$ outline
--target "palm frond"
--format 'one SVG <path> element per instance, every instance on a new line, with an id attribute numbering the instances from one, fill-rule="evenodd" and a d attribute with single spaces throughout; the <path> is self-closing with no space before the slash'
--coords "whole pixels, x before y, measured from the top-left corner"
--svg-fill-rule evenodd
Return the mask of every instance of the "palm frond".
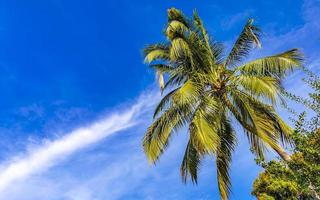
<path id="1" fill-rule="evenodd" d="M 173 21 L 177 21 L 183 24 L 187 27 L 189 28 L 190 26 L 190 20 L 182 13 L 183 12 L 175 8 L 170 8 L 170 10 L 169 8 L 167 12 L 168 18 L 168 23 L 172 22 Z"/>
<path id="2" fill-rule="evenodd" d="M 223 62 L 223 57 L 224 47 L 222 43 L 214 41 L 211 40 L 210 43 L 211 52 L 212 52 L 214 60 L 215 60 L 216 64 L 217 65 L 221 65 Z"/>
<path id="3" fill-rule="evenodd" d="M 259 28 L 257 26 L 253 25 L 253 19 L 249 19 L 243 29 L 235 43 L 226 59 L 225 66 L 230 66 L 232 67 L 239 62 L 240 62 L 247 56 L 254 45 L 258 46 L 259 47 L 261 46 L 259 38 L 260 32 Z"/>
<path id="4" fill-rule="evenodd" d="M 200 30 L 202 38 L 203 38 L 205 45 L 206 49 L 207 49 L 209 54 L 211 54 L 212 59 L 214 59 L 213 54 L 211 51 L 210 44 L 210 40 L 206 30 L 201 19 L 200 18 L 196 10 L 195 9 L 193 13 L 194 19 L 194 21 L 199 30 Z"/>
<path id="5" fill-rule="evenodd" d="M 221 126 L 222 127 L 220 135 L 221 141 L 220 139 L 220 144 L 216 154 L 217 177 L 218 181 L 218 185 L 220 193 L 220 196 L 222 200 L 228 200 L 231 189 L 231 184 L 229 172 L 232 158 L 232 154 L 235 148 L 236 142 L 236 138 L 234 132 L 230 123 L 228 120 L 224 119 Z"/>
<path id="6" fill-rule="evenodd" d="M 169 40 L 172 40 L 177 37 L 185 35 L 185 33 L 189 31 L 188 27 L 183 23 L 179 21 L 175 20 L 172 20 L 168 25 L 165 33 Z"/>
<path id="7" fill-rule="evenodd" d="M 172 96 L 174 95 L 176 91 L 180 89 L 180 88 L 181 87 L 177 88 L 171 91 L 163 97 L 157 106 L 156 106 L 153 116 L 154 119 L 164 110 L 166 109 L 169 104 L 170 104 L 172 100 Z"/>
<path id="8" fill-rule="evenodd" d="M 265 135 L 259 131 L 256 125 L 255 121 L 257 117 L 251 112 L 248 102 L 243 98 L 235 92 L 233 93 L 231 90 L 230 95 L 233 102 L 229 101 L 229 99 L 225 97 L 223 99 L 224 102 L 237 121 L 239 122 L 244 129 L 249 141 L 249 143 L 251 146 L 252 151 L 260 158 L 264 158 L 264 155 L 266 148 L 264 144 L 272 144 L 276 143 L 276 138 L 275 140 L 273 136 L 271 139 L 269 135 Z"/>
<path id="9" fill-rule="evenodd" d="M 155 163 L 168 145 L 169 139 L 173 130 L 180 128 L 188 121 L 188 116 L 191 112 L 189 106 L 175 106 L 177 107 L 172 107 L 165 112 L 157 119 L 153 123 L 148 129 L 143 139 L 143 147 L 146 154 L 150 163 Z"/>
<path id="10" fill-rule="evenodd" d="M 203 36 L 200 36 L 198 32 L 190 32 L 188 37 L 188 41 L 190 49 L 192 53 L 192 60 L 189 60 L 192 62 L 193 66 L 192 68 L 188 67 L 195 72 L 206 72 L 211 69 L 211 68 L 214 64 L 215 59 L 212 55 L 211 49 L 206 44 L 206 43 L 202 37 Z"/>
<path id="11" fill-rule="evenodd" d="M 198 101 L 200 97 L 201 89 L 202 91 L 201 85 L 200 85 L 192 80 L 188 80 L 180 86 L 179 87 L 174 89 L 165 95 L 161 100 L 155 109 L 154 113 L 153 118 L 157 117 L 162 111 L 166 109 L 168 105 L 187 105 L 192 106 L 192 104 Z"/>
<path id="12" fill-rule="evenodd" d="M 298 67 L 302 66 L 303 56 L 299 50 L 297 49 L 293 49 L 276 55 L 258 59 L 245 64 L 236 68 L 236 71 L 239 71 L 244 74 L 254 75 L 271 76 L 277 77 L 280 78 L 284 77 L 289 72 Z"/>
<path id="13" fill-rule="evenodd" d="M 237 86 L 241 90 L 245 89 L 243 90 L 247 91 L 250 94 L 256 97 L 263 97 L 275 104 L 280 94 L 281 90 L 282 87 L 280 82 L 279 79 L 273 77 L 267 76 L 262 76 L 246 75 L 242 74 L 237 76 L 229 82 L 234 85 Z"/>
<path id="14" fill-rule="evenodd" d="M 181 85 L 187 81 L 188 79 L 188 74 L 186 74 L 185 70 L 181 67 L 179 67 L 172 71 L 171 71 L 168 79 L 165 84 L 164 90 L 170 88 L 174 88 Z"/>
<path id="15" fill-rule="evenodd" d="M 144 49 L 145 61 L 145 63 L 150 63 L 156 60 L 168 60 L 170 56 L 169 54 L 169 50 L 170 48 L 168 44 L 164 44 L 160 43 L 158 44 L 150 45 Z"/>
<path id="16" fill-rule="evenodd" d="M 197 184 L 198 175 L 198 171 L 201 160 L 201 156 L 199 152 L 197 151 L 193 145 L 191 140 L 189 140 L 189 141 L 186 148 L 182 163 L 180 169 L 181 176 L 184 183 L 186 183 L 188 177 L 190 176 L 191 179 L 193 183 Z"/>
<path id="17" fill-rule="evenodd" d="M 152 64 L 150 65 L 149 66 L 149 67 L 157 71 L 159 71 L 163 73 L 169 73 L 175 69 L 175 68 L 169 65 L 165 64 Z"/>
<path id="18" fill-rule="evenodd" d="M 256 134 L 261 140 L 267 144 L 272 148 L 276 150 L 280 150 L 279 149 L 278 141 L 280 140 L 286 143 L 290 143 L 290 136 L 292 132 L 291 128 L 287 125 L 281 119 L 276 113 L 272 106 L 264 104 L 258 100 L 245 93 L 240 91 L 235 90 L 230 92 L 232 98 L 236 101 L 238 105 L 241 105 L 252 120 L 252 124 L 243 124 L 246 123 L 242 118 L 238 119 L 247 130 L 249 132 L 252 134 Z M 247 128 L 244 126 L 249 126 Z"/>
<path id="19" fill-rule="evenodd" d="M 181 58 L 186 59 L 184 58 L 191 59 L 192 59 L 192 53 L 189 46 L 187 42 L 184 38 L 180 37 L 176 37 L 176 38 L 172 40 L 171 45 L 172 43 L 170 50 L 170 59 L 174 61 L 179 59 Z"/>
<path id="20" fill-rule="evenodd" d="M 187 80 L 178 90 L 177 89 L 173 96 L 173 100 L 174 104 L 190 105 L 196 104 L 200 97 L 202 89 L 200 84 L 190 79 L 191 80 Z"/>
<path id="21" fill-rule="evenodd" d="M 205 154 L 210 154 L 214 153 L 217 150 L 220 139 L 218 133 L 218 131 L 216 125 L 213 121 L 209 120 L 210 119 L 204 111 L 200 109 L 198 109 L 194 115 L 192 120 L 189 126 L 190 138 L 194 146 L 197 150 L 199 152 Z"/>

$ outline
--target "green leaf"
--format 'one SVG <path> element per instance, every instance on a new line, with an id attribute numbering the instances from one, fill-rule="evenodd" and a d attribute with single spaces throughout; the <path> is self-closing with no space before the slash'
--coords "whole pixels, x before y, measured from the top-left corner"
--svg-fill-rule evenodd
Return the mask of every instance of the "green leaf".
<path id="1" fill-rule="evenodd" d="M 182 179 L 185 184 L 189 175 L 190 176 L 192 181 L 192 182 L 197 184 L 198 170 L 200 163 L 201 159 L 201 155 L 199 153 L 195 148 L 192 143 L 193 142 L 189 140 L 183 159 L 180 169 Z"/>
<path id="2" fill-rule="evenodd" d="M 220 195 L 222 200 L 228 200 L 231 189 L 231 182 L 229 172 L 232 158 L 232 154 L 234 150 L 236 143 L 236 138 L 234 132 L 230 123 L 228 120 L 224 119 L 223 121 L 222 119 L 222 127 L 220 135 L 221 138 L 219 148 L 218 147 L 216 162 L 217 170 L 218 188 L 219 186 Z"/>
<path id="3" fill-rule="evenodd" d="M 190 113 L 190 109 L 186 106 L 175 106 L 177 107 L 172 107 L 165 112 L 156 120 L 153 123 L 148 129 L 143 139 L 143 144 L 144 150 L 147 156 L 150 163 L 155 163 L 164 150 L 167 146 L 172 132 L 176 129 L 180 128 L 187 122 L 188 116 Z"/>
<path id="4" fill-rule="evenodd" d="M 144 49 L 145 60 L 145 63 L 150 63 L 156 60 L 168 60 L 169 58 L 169 46 L 166 44 L 158 43 L 160 44 L 150 45 Z"/>
<path id="5" fill-rule="evenodd" d="M 262 76 L 246 75 L 240 74 L 242 75 L 236 76 L 233 81 L 232 79 L 232 84 L 236 86 L 240 86 L 239 90 L 243 89 L 246 91 L 250 94 L 255 96 L 256 97 L 263 97 L 275 104 L 277 99 L 280 94 L 281 89 L 281 85 L 278 79 L 273 77 L 266 76 Z"/>
<path id="6" fill-rule="evenodd" d="M 233 66 L 239 62 L 240 62 L 247 56 L 254 45 L 258 46 L 259 47 L 261 46 L 259 38 L 260 31 L 258 27 L 254 25 L 253 24 L 253 19 L 249 19 L 243 29 L 235 43 L 226 59 L 225 64 L 225 66 Z"/>
<path id="7" fill-rule="evenodd" d="M 236 68 L 236 71 L 240 71 L 241 73 L 251 75 L 272 76 L 281 78 L 287 75 L 287 73 L 292 71 L 294 69 L 302 66 L 303 57 L 301 53 L 300 53 L 298 49 L 293 49 L 276 55 L 258 59 L 245 64 Z"/>

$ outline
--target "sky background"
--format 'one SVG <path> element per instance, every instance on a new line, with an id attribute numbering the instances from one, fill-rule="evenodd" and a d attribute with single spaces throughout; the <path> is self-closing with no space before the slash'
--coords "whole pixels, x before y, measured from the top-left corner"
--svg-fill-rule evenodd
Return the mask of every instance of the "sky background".
<path id="1" fill-rule="evenodd" d="M 141 140 L 147 127 L 151 122 L 152 111 L 159 98 L 159 93 L 156 88 L 154 72 L 143 64 L 142 50 L 145 46 L 165 39 L 162 33 L 167 20 L 166 13 L 167 9 L 173 7 L 181 9 L 189 16 L 196 7 L 210 34 L 217 40 L 224 42 L 227 48 L 231 46 L 247 19 L 252 16 L 263 31 L 262 48 L 253 54 L 250 58 L 278 53 L 291 48 L 300 48 L 305 54 L 307 67 L 319 74 L 320 55 L 320 0 L 310 0 L 230 1 L 219 1 L 139 0 L 94 0 L 90 1 L 78 0 L 30 0 L 0 0 L 0 200 L 87 200 L 184 199 L 218 199 L 214 162 L 210 159 L 205 160 L 201 168 L 198 185 L 182 184 L 179 175 L 179 168 L 187 138 L 185 130 L 175 136 L 168 150 L 156 166 L 149 166 L 141 149 Z M 231 200 L 255 199 L 250 195 L 252 183 L 259 171 L 248 148 L 241 129 L 237 129 L 239 142 L 233 158 L 232 173 L 233 192 Z M 303 75 L 297 71 L 285 81 L 286 87 L 297 94 L 305 96 L 307 90 L 300 80 Z M 281 112 L 282 117 L 287 118 L 288 114 Z"/>

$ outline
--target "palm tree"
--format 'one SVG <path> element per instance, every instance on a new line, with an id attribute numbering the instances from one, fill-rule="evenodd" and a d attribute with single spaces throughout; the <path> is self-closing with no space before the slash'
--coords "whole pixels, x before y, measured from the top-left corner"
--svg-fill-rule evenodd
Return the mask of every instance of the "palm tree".
<path id="1" fill-rule="evenodd" d="M 242 126 L 249 141 L 250 147 L 257 157 L 263 158 L 266 148 L 273 148 L 283 159 L 290 160 L 290 156 L 284 151 L 280 144 L 284 145 L 290 141 L 291 128 L 279 117 L 274 108 L 278 101 L 284 101 L 279 94 L 282 88 L 281 81 L 287 74 L 302 63 L 302 56 L 296 48 L 282 53 L 258 59 L 245 63 L 243 61 L 254 47 L 260 47 L 259 35 L 260 31 L 253 23 L 252 19 L 248 20 L 230 52 L 224 57 L 222 45 L 210 38 L 198 15 L 195 11 L 191 20 L 185 17 L 181 11 L 173 8 L 168 10 L 168 24 L 164 33 L 168 41 L 148 46 L 145 50 L 145 60 L 157 73 L 161 90 L 169 90 L 155 109 L 154 121 L 147 131 L 143 139 L 143 147 L 150 163 L 155 163 L 168 145 L 171 134 L 184 127 L 188 127 L 189 139 L 181 166 L 181 176 L 185 183 L 190 176 L 193 183 L 197 183 L 197 177 L 199 165 L 202 159 L 207 155 L 215 157 L 218 183 L 221 199 L 228 199 L 231 187 L 229 172 L 231 157 L 236 145 L 236 136 L 231 121 L 234 120 Z"/>

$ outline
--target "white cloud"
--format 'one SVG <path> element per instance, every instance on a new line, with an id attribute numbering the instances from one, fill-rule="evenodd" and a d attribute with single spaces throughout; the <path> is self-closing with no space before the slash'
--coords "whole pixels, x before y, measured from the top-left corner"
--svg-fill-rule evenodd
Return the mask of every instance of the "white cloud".
<path id="1" fill-rule="evenodd" d="M 0 192 L 3 191 L 9 187 L 16 181 L 27 178 L 32 175 L 37 174 L 46 170 L 50 167 L 56 164 L 63 158 L 75 152 L 99 141 L 110 135 L 133 126 L 137 123 L 138 117 L 148 108 L 153 105 L 152 103 L 157 96 L 155 95 L 150 96 L 143 95 L 137 102 L 137 103 L 124 110 L 112 114 L 90 125 L 82 127 L 67 134 L 53 141 L 50 141 L 32 150 L 24 155 L 9 162 L 1 165 L 0 180 Z"/>

